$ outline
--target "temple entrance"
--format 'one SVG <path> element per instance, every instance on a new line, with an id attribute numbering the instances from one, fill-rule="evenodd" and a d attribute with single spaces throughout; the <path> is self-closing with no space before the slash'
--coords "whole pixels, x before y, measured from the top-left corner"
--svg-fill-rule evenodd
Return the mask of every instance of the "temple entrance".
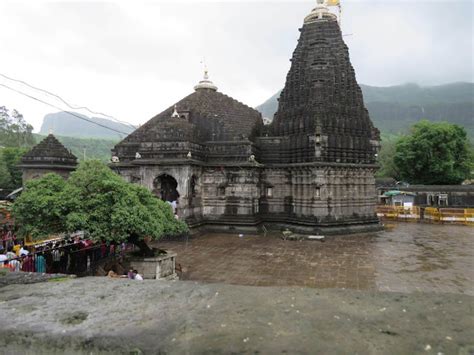
<path id="1" fill-rule="evenodd" d="M 159 176 L 155 179 L 153 183 L 154 187 L 154 193 L 160 198 L 164 201 L 172 202 L 177 201 L 180 195 L 177 190 L 177 182 L 172 176 L 165 174 Z"/>

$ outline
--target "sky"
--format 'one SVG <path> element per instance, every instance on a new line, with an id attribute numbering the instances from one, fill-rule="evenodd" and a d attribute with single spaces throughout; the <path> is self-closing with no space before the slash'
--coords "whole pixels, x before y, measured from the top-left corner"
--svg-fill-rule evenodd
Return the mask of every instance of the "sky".
<path id="1" fill-rule="evenodd" d="M 211 79 L 222 92 L 250 106 L 258 106 L 284 86 L 285 79 L 304 18 L 316 4 L 316 0 L 300 1 L 106 1 L 44 1 L 0 0 L 0 73 L 57 94 L 72 104 L 86 107 L 134 124 L 142 124 L 193 91 L 193 87 L 202 77 L 204 60 L 208 68 Z M 342 0 L 342 30 L 359 83 L 380 86 L 414 83 L 422 85 L 438 85 L 451 82 L 474 81 L 473 54 L 473 1 L 403 1 L 373 1 Z M 39 131 L 44 115 L 59 110 L 0 86 L 0 106 L 16 109 Z M 68 107 L 56 99 L 0 76 L 0 83 L 64 109 Z"/>

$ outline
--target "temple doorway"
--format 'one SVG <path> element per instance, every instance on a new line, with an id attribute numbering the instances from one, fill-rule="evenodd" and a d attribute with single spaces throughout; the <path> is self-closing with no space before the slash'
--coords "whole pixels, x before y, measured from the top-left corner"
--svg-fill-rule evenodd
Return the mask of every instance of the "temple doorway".
<path id="1" fill-rule="evenodd" d="M 155 194 L 164 201 L 172 202 L 177 201 L 180 195 L 177 190 L 177 182 L 172 176 L 167 174 L 164 174 L 157 177 L 153 182 Z"/>

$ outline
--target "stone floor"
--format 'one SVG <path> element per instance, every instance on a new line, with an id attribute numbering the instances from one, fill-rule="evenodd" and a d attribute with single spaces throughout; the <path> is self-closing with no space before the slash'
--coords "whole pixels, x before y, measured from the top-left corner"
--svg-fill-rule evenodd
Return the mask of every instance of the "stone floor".
<path id="1" fill-rule="evenodd" d="M 243 285 L 266 286 L 304 286 L 318 288 L 340 288 L 366 290 L 409 292 L 444 292 L 474 295 L 474 229 L 466 226 L 418 224 L 414 223 L 398 223 L 387 225 L 386 231 L 369 235 L 359 235 L 326 237 L 325 242 L 313 241 L 283 241 L 276 235 L 259 236 L 249 235 L 241 236 L 229 234 L 208 234 L 186 241 L 162 241 L 156 244 L 160 247 L 178 252 L 177 262 L 184 269 L 180 279 Z"/>

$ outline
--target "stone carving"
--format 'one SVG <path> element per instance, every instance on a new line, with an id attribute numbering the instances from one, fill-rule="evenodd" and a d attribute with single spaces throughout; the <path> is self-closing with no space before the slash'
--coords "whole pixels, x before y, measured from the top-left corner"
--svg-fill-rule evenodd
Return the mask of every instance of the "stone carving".
<path id="1" fill-rule="evenodd" d="M 370 120 L 349 57 L 348 49 L 343 41 L 337 18 L 319 6 L 306 18 L 279 101 L 279 108 L 272 123 L 265 126 L 259 112 L 219 92 L 206 74 L 193 93 L 150 120 L 114 147 L 113 154 L 121 160 L 113 166 L 126 178 L 136 175 L 144 176 L 140 183 L 150 189 L 157 191 L 156 178 L 166 173 L 175 180 L 179 197 L 178 215 L 194 227 L 218 230 L 244 230 L 254 231 L 265 224 L 269 228 L 289 228 L 312 233 L 324 229 L 335 232 L 379 228 L 375 212 L 376 199 L 374 173 L 376 169 L 375 160 L 379 143 L 379 133 Z M 133 159 L 138 150 L 143 159 Z"/>
<path id="2" fill-rule="evenodd" d="M 22 176 L 23 184 L 27 181 L 34 178 L 40 177 L 47 173 L 55 173 L 67 179 L 71 171 L 75 170 L 77 163 L 77 158 L 59 142 L 53 134 L 50 134 L 22 157 L 21 162 L 19 166 L 22 170 L 23 175 Z"/>

